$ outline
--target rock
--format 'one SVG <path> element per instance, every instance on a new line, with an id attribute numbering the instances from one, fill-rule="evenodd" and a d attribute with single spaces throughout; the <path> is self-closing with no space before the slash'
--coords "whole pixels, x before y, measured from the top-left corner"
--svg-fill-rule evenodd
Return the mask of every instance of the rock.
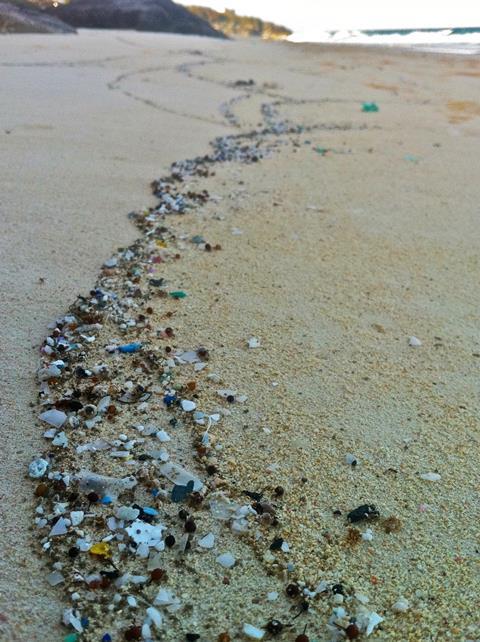
<path id="1" fill-rule="evenodd" d="M 42 11 L 35 8 L 28 3 L 20 0 L 12 0 L 10 1 L 0 2 L 0 33 L 75 33 L 75 29 L 55 16 L 46 14 Z"/>
<path id="2" fill-rule="evenodd" d="M 194 15 L 182 6 L 176 4 L 170 0 L 72 0 L 68 3 L 55 6 L 53 2 L 49 2 L 46 11 L 72 26 L 86 28 L 123 29 L 142 31 L 194 34 L 219 38 L 225 38 L 224 34 L 214 29 L 204 20 Z"/>

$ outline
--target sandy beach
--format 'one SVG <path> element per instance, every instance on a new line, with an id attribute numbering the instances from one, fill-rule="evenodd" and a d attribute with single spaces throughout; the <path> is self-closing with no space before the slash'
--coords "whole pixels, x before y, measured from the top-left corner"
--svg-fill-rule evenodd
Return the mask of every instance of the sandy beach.
<path id="1" fill-rule="evenodd" d="M 0 359 L 3 376 L 0 560 L 0 639 L 57 641 L 76 630 L 60 625 L 65 608 L 79 611 L 78 640 L 124 639 L 124 634 L 145 622 L 145 609 L 154 607 L 164 620 L 156 629 L 149 614 L 153 639 L 246 640 L 245 623 L 273 638 L 272 619 L 284 624 L 276 639 L 292 641 L 306 629 L 310 642 L 352 638 L 356 625 L 362 638 L 419 642 L 478 640 L 478 371 L 480 352 L 478 296 L 478 149 L 480 123 L 478 60 L 389 50 L 296 45 L 121 32 L 84 32 L 74 36 L 10 36 L 0 39 L 1 109 L 2 326 Z M 176 540 L 169 550 L 126 548 L 126 525 L 106 521 L 132 505 L 154 507 L 155 517 Z M 169 434 L 168 455 L 203 483 L 198 504 L 190 496 L 180 505 L 170 501 L 172 475 L 162 477 L 151 425 Z M 133 474 L 138 486 L 108 503 L 86 500 L 86 488 L 77 489 L 75 475 L 86 469 L 118 478 Z M 48 426 L 37 417 L 50 408 L 67 411 L 66 443 L 56 446 L 42 437 Z M 39 390 L 36 371 L 61 357 L 67 364 L 58 381 L 46 376 Z M 99 588 L 100 570 L 111 572 L 110 559 L 121 576 L 147 574 L 149 581 L 133 585 L 112 576 Z M 61 514 L 83 513 L 81 525 L 68 524 L 65 538 L 50 535 Z M 28 480 L 28 464 L 37 457 L 46 458 L 51 476 Z M 78 295 L 75 322 L 64 321 L 56 335 L 50 323 L 66 314 Z M 172 179 L 171 162 L 198 157 L 194 167 L 180 166 L 181 183 Z M 60 355 L 58 339 L 64 333 L 83 346 Z M 115 292 L 122 305 L 112 299 L 102 308 L 92 287 Z M 172 213 L 169 191 L 187 202 L 182 213 Z M 215 160 L 201 160 L 216 137 L 222 137 Z M 93 382 L 77 372 L 105 363 Z M 192 401 L 208 418 L 195 417 L 181 401 Z M 107 537 L 109 554 L 88 552 Z M 83 406 L 79 414 L 70 403 L 73 386 Z M 138 342 L 138 354 L 122 353 L 117 347 Z M 96 452 L 81 449 L 96 440 L 106 443 Z M 149 575 L 161 565 L 164 575 L 160 584 Z M 98 410 L 107 395 L 116 411 Z M 151 181 L 170 176 L 153 195 Z M 376 103 L 378 112 L 362 112 L 363 102 Z M 176 515 L 186 509 L 196 529 Z M 125 402 L 141 384 L 144 396 Z M 99 421 L 88 425 L 87 404 Z M 219 521 L 211 503 L 229 516 Z M 198 543 L 212 533 L 213 548 Z M 347 518 L 358 506 L 363 519 Z M 160 588 L 169 598 L 154 602 Z"/>

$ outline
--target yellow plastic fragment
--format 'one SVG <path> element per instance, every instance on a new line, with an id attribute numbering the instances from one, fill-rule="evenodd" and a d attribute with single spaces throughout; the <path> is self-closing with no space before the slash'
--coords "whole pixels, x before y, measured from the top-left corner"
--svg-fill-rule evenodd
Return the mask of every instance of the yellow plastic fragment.
<path id="1" fill-rule="evenodd" d="M 110 545 L 106 542 L 100 542 L 92 545 L 89 551 L 90 554 L 95 555 L 102 557 L 111 557 L 111 552 Z"/>
<path id="2" fill-rule="evenodd" d="M 160 240 L 156 240 L 156 244 L 158 247 L 165 248 L 167 247 L 167 243 L 164 241 Z"/>

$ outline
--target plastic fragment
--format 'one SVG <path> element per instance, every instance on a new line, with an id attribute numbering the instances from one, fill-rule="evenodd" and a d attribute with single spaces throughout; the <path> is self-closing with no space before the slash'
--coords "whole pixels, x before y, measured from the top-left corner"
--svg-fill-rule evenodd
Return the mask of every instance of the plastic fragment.
<path id="1" fill-rule="evenodd" d="M 422 343 L 417 337 L 413 336 L 412 335 L 409 339 L 409 346 L 414 347 L 419 347 L 423 344 Z"/>
<path id="2" fill-rule="evenodd" d="M 62 535 L 66 534 L 68 531 L 68 527 L 70 524 L 69 520 L 67 521 L 64 517 L 60 517 L 53 526 L 49 534 L 50 537 Z"/>
<path id="3" fill-rule="evenodd" d="M 243 628 L 243 632 L 248 638 L 258 640 L 264 639 L 263 638 L 266 632 L 250 624 L 244 624 Z"/>
<path id="4" fill-rule="evenodd" d="M 189 400 L 183 400 L 182 399 L 181 404 L 182 409 L 186 412 L 190 412 L 196 409 L 196 404 L 193 402 Z"/>
<path id="5" fill-rule="evenodd" d="M 68 444 L 68 438 L 65 433 L 64 430 L 56 435 L 52 441 L 52 445 L 62 447 L 66 447 Z"/>
<path id="6" fill-rule="evenodd" d="M 219 555 L 216 559 L 216 560 L 219 564 L 225 568 L 231 568 L 235 565 L 236 561 L 235 557 L 230 553 L 226 553 Z"/>
<path id="7" fill-rule="evenodd" d="M 410 607 L 409 601 L 402 597 L 401 597 L 398 601 L 393 604 L 392 609 L 394 611 L 400 613 L 406 612 Z"/>
<path id="8" fill-rule="evenodd" d="M 185 500 L 187 496 L 193 492 L 194 484 L 193 480 L 191 480 L 185 485 L 174 485 L 172 490 L 171 497 L 172 502 L 177 503 Z"/>
<path id="9" fill-rule="evenodd" d="M 248 346 L 250 349 L 254 349 L 259 347 L 261 346 L 260 341 L 259 339 L 255 337 L 251 337 L 248 341 Z"/>
<path id="10" fill-rule="evenodd" d="M 379 517 L 379 512 L 373 504 L 364 504 L 349 512 L 347 516 L 348 520 L 353 523 L 358 522 L 364 520 L 370 520 L 375 519 Z"/>
<path id="11" fill-rule="evenodd" d="M 374 102 L 364 102 L 362 105 L 362 112 L 377 112 L 380 110 L 379 109 L 378 105 Z"/>
<path id="12" fill-rule="evenodd" d="M 186 297 L 187 297 L 187 293 L 186 293 L 183 291 L 173 291 L 169 293 L 172 298 L 177 299 L 182 299 Z"/>
<path id="13" fill-rule="evenodd" d="M 429 473 L 423 473 L 419 475 L 421 479 L 428 481 L 440 481 L 441 479 L 441 475 L 437 473 L 431 472 L 427 472 Z"/>
<path id="14" fill-rule="evenodd" d="M 369 542 L 373 540 L 374 539 L 374 535 L 372 530 L 368 528 L 367 528 L 365 532 L 362 535 L 362 540 L 365 541 Z"/>
<path id="15" fill-rule="evenodd" d="M 80 619 L 75 613 L 73 609 L 65 609 L 63 613 L 63 623 L 67 626 L 71 626 L 79 633 L 83 632 L 83 627 Z"/>
<path id="16" fill-rule="evenodd" d="M 193 491 L 199 491 L 203 488 L 203 484 L 198 477 L 180 466 L 172 462 L 161 465 L 159 469 L 161 474 L 176 485 L 187 485 L 189 481 L 194 481 Z"/>
<path id="17" fill-rule="evenodd" d="M 136 352 L 142 348 L 142 343 L 137 342 L 133 342 L 135 343 L 132 343 L 121 345 L 117 348 L 120 353 L 132 353 Z"/>
<path id="18" fill-rule="evenodd" d="M 85 492 L 95 492 L 102 496 L 107 495 L 115 499 L 122 493 L 135 487 L 138 483 L 136 479 L 131 476 L 123 478 L 115 478 L 97 474 L 90 471 L 82 471 L 75 477 L 79 482 L 80 489 Z"/>
<path id="19" fill-rule="evenodd" d="M 48 468 L 49 464 L 45 459 L 41 458 L 37 458 L 30 463 L 29 468 L 29 476 L 34 479 L 43 477 L 46 472 Z"/>
<path id="20" fill-rule="evenodd" d="M 59 584 L 64 582 L 65 580 L 64 576 L 58 571 L 54 571 L 48 575 L 47 578 L 47 582 L 48 582 L 50 586 L 55 586 Z"/>
<path id="21" fill-rule="evenodd" d="M 215 539 L 214 534 L 210 532 L 198 541 L 198 545 L 202 548 L 207 549 L 211 549 L 213 548 L 215 543 Z"/>
<path id="22" fill-rule="evenodd" d="M 369 615 L 368 621 L 365 633 L 368 637 L 378 625 L 379 624 L 384 621 L 384 618 L 383 618 L 375 612 L 371 612 Z"/>
<path id="23" fill-rule="evenodd" d="M 161 627 L 163 622 L 163 618 L 159 610 L 153 607 L 148 607 L 150 608 L 147 608 L 146 612 L 148 616 L 152 621 L 156 627 L 156 628 L 160 628 Z"/>
<path id="24" fill-rule="evenodd" d="M 137 519 L 130 526 L 125 529 L 128 534 L 136 544 L 145 544 L 148 546 L 155 546 L 160 544 L 162 540 L 162 533 L 165 528 L 162 524 L 152 525 L 141 520 Z"/>
<path id="25" fill-rule="evenodd" d="M 83 521 L 84 517 L 84 512 L 82 511 L 72 511 L 71 513 L 70 511 L 70 516 L 71 522 L 73 527 L 77 526 Z"/>
<path id="26" fill-rule="evenodd" d="M 120 506 L 116 512 L 116 517 L 121 520 L 132 521 L 136 519 L 140 514 L 140 510 L 132 507 L 126 506 Z"/>
<path id="27" fill-rule="evenodd" d="M 111 557 L 111 550 L 110 545 L 106 542 L 100 542 L 93 544 L 89 550 L 89 553 L 97 556 L 107 558 Z"/>
<path id="28" fill-rule="evenodd" d="M 51 409 L 44 412 L 39 415 L 40 420 L 44 422 L 57 428 L 62 427 L 66 420 L 67 416 L 64 412 L 56 409 Z"/>

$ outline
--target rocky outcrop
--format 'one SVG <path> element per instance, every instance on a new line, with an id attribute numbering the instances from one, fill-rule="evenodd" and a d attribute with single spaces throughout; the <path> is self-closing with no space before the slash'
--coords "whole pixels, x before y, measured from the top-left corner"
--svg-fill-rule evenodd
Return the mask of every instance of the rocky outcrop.
<path id="1" fill-rule="evenodd" d="M 252 37 L 256 37 L 269 40 L 278 40 L 287 38 L 293 31 L 283 26 L 268 22 L 255 17 L 238 15 L 234 10 L 227 9 L 222 13 L 206 7 L 193 5 L 187 7 L 190 11 L 199 17 L 207 21 L 214 28 L 221 31 L 228 36 Z"/>
<path id="2" fill-rule="evenodd" d="M 223 34 L 211 27 L 209 23 L 201 18 L 194 15 L 182 6 L 176 4 L 170 0 L 72 0 L 66 4 L 51 5 L 45 8 L 45 11 L 76 27 L 90 28 L 121 29 L 129 29 L 141 31 L 168 32 L 199 35 L 224 38 Z"/>
<path id="3" fill-rule="evenodd" d="M 18 0 L 6 1 L 0 0 L 0 33 L 74 33 L 75 29 L 58 18 L 47 14 L 35 8 L 28 4 Z"/>

